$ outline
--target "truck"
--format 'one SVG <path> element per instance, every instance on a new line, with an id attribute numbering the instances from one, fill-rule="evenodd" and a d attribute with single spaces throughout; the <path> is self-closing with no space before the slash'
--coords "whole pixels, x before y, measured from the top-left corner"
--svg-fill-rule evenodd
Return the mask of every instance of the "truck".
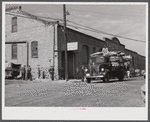
<path id="1" fill-rule="evenodd" d="M 89 63 L 88 65 L 88 69 L 86 73 L 85 71 L 85 76 L 84 80 L 88 83 L 92 82 L 91 81 L 91 80 L 100 79 L 104 81 L 102 82 L 109 82 L 109 79 L 116 78 L 116 77 L 120 80 L 118 81 L 123 81 L 127 70 L 129 69 L 130 60 L 133 58 L 129 55 L 128 56 L 123 53 L 124 52 L 118 51 L 117 52 L 111 51 L 106 52 L 108 53 L 101 52 L 97 52 L 90 55 Z"/>

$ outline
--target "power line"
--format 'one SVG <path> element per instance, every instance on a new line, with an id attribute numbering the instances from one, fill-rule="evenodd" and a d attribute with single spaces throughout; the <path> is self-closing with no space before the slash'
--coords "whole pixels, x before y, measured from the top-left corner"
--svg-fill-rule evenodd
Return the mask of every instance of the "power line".
<path id="1" fill-rule="evenodd" d="M 71 23 L 84 27 L 85 28 L 87 28 L 93 30 L 93 32 L 98 32 L 104 34 L 113 36 L 122 38 L 131 40 L 140 42 L 145 43 L 145 41 L 143 41 L 135 39 L 125 37 L 113 34 L 112 34 L 102 31 L 95 29 L 94 29 L 90 27 L 85 26 L 74 22 Z M 79 17 L 78 20 L 80 20 Z M 76 18 L 74 15 L 73 16 Z M 70 20 L 69 22 L 71 22 Z M 82 27 L 82 29 L 83 29 L 83 28 Z"/>
<path id="2" fill-rule="evenodd" d="M 121 38 L 135 41 L 145 43 L 145 41 L 143 41 L 135 39 L 124 37 L 116 35 L 110 34 L 103 32 L 98 31 L 100 30 L 91 30 L 90 28 L 88 29 L 84 28 L 71 25 L 68 25 L 77 29 L 79 29 L 77 28 L 81 29 L 93 32 L 98 33 L 106 34 L 109 35 Z"/>
<path id="3" fill-rule="evenodd" d="M 93 32 L 100 33 L 113 36 L 126 39 L 135 41 L 145 43 L 144 41 L 139 40 L 125 37 L 113 34 L 112 34 L 102 31 L 95 29 L 94 29 L 90 27 L 86 26 L 73 22 L 69 20 L 67 20 L 67 21 L 76 25 L 80 26 L 82 27 L 77 27 L 73 26 L 71 27 L 77 28 L 84 29 L 82 30 L 87 30 Z M 38 17 L 50 19 L 55 19 L 50 17 L 37 16 Z M 62 19 L 57 19 L 60 21 L 62 21 Z M 25 16 L 21 16 L 19 15 L 17 16 L 23 17 Z M 5 13 L 8 14 L 12 14 L 10 13 Z M 28 18 L 30 17 L 26 17 L 24 18 Z M 74 15 L 73 16 L 76 18 Z M 56 18 L 55 20 L 57 20 Z M 70 24 L 69 26 L 71 26 Z M 79 18 L 78 19 L 79 21 Z"/>

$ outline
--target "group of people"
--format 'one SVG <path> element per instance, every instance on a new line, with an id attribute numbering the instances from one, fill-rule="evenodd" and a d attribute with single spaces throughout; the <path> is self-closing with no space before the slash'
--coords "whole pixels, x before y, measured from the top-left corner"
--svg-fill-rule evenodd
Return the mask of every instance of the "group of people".
<path id="1" fill-rule="evenodd" d="M 39 78 L 44 79 L 46 78 L 45 74 L 45 70 L 44 72 L 43 67 L 39 68 L 41 67 L 38 67 L 38 79 L 41 79 Z M 50 74 L 50 79 L 53 80 L 54 80 L 54 68 L 55 67 L 51 66 L 48 71 Z"/>
<path id="2" fill-rule="evenodd" d="M 32 80 L 31 69 L 30 64 L 27 68 L 26 65 L 24 65 L 21 69 L 21 75 L 22 73 L 21 77 L 22 75 L 21 79 L 24 80 L 30 80 L 31 81 Z"/>
<path id="3" fill-rule="evenodd" d="M 80 75 L 82 79 L 83 82 L 84 80 L 85 73 L 88 71 L 88 68 L 85 66 L 83 64 L 81 68 L 77 67 L 76 70 L 76 74 L 75 78 L 78 79 L 79 79 Z M 62 67 L 60 67 L 59 72 L 59 77 L 60 75 L 59 79 L 61 80 L 64 80 L 65 79 L 65 75 L 64 68 Z"/>
<path id="4" fill-rule="evenodd" d="M 85 75 L 88 70 L 88 68 L 86 66 L 82 65 L 81 69 L 78 67 L 77 66 L 76 73 L 76 78 L 79 79 L 81 73 L 81 78 L 83 83 L 84 81 Z"/>

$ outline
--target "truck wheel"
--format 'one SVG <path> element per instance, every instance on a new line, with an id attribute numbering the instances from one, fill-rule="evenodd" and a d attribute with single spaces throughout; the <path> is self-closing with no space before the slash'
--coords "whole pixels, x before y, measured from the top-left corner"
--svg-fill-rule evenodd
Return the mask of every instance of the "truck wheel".
<path id="1" fill-rule="evenodd" d="M 107 75 L 107 76 L 103 78 L 103 82 L 107 82 L 108 84 L 109 80 L 109 75 Z"/>
<path id="2" fill-rule="evenodd" d="M 91 78 L 87 78 L 86 81 L 88 83 L 90 83 L 91 82 Z"/>
<path id="3" fill-rule="evenodd" d="M 124 80 L 124 76 L 122 72 L 119 77 L 119 81 L 123 81 Z"/>

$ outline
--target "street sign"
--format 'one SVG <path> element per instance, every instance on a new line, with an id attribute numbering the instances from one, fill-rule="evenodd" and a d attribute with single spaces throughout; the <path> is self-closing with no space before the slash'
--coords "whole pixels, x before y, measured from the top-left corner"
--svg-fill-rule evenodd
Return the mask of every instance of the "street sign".
<path id="1" fill-rule="evenodd" d="M 67 43 L 67 51 L 76 50 L 78 50 L 78 42 L 71 42 Z"/>

